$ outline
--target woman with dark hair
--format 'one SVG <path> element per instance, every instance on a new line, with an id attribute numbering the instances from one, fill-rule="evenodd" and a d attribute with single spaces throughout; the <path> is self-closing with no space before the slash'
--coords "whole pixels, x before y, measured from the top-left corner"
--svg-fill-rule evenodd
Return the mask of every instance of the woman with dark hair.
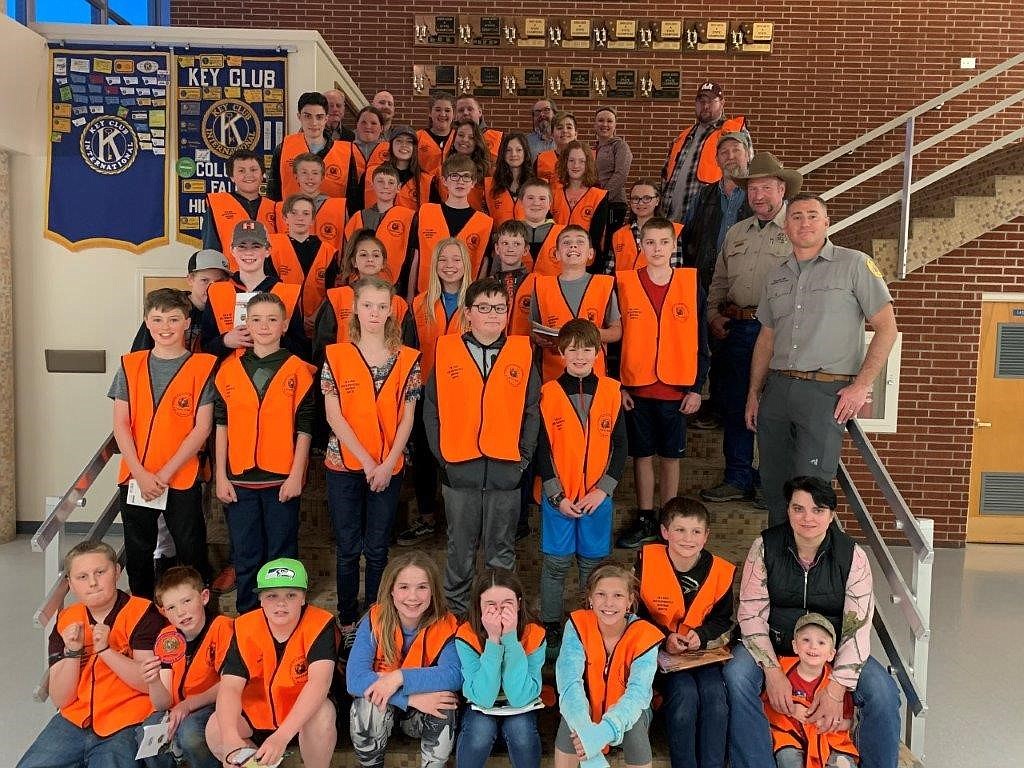
<path id="1" fill-rule="evenodd" d="M 525 182 L 532 176 L 533 160 L 526 135 L 520 132 L 505 133 L 501 142 L 495 162 L 493 175 L 485 178 L 484 185 L 484 194 L 487 211 L 494 221 L 495 229 L 507 220 L 522 219 L 522 210 L 518 202 L 519 192 Z"/>
<path id="2" fill-rule="evenodd" d="M 471 160 L 476 169 L 476 175 L 479 180 L 470 191 L 468 198 L 470 207 L 477 211 L 484 212 L 484 193 L 482 180 L 490 174 L 492 163 L 491 154 L 479 125 L 470 120 L 456 120 L 453 126 L 452 138 L 444 153 L 445 159 L 453 155 L 462 155 Z M 448 190 L 442 179 L 442 168 L 435 170 L 432 202 L 446 202 L 448 198 Z"/>

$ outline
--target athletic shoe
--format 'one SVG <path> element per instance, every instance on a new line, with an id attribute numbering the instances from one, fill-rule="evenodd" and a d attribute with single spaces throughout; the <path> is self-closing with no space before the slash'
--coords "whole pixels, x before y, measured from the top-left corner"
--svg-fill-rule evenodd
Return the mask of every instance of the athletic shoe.
<path id="1" fill-rule="evenodd" d="M 416 544 L 426 538 L 433 536 L 436 532 L 436 523 L 432 521 L 428 521 L 423 518 L 419 518 L 405 531 L 398 536 L 397 543 L 400 546 L 411 546 Z"/>
<path id="2" fill-rule="evenodd" d="M 353 624 L 347 627 L 339 626 L 340 636 L 340 643 L 338 653 L 339 659 L 347 661 L 351 650 L 356 639 L 357 631 L 357 624 Z"/>
<path id="3" fill-rule="evenodd" d="M 545 622 L 544 625 L 546 636 L 546 660 L 553 663 L 558 657 L 564 630 L 564 626 L 557 622 Z"/>
<path id="4" fill-rule="evenodd" d="M 724 482 L 713 488 L 699 491 L 699 497 L 706 502 L 716 503 L 732 501 L 753 501 L 754 497 L 753 489 L 745 491 L 726 482 Z"/>
<path id="5" fill-rule="evenodd" d="M 659 532 L 657 523 L 652 519 L 644 517 L 640 517 L 634 527 L 618 537 L 615 544 L 617 548 L 630 549 L 636 549 L 645 543 L 659 541 Z"/>
<path id="6" fill-rule="evenodd" d="M 212 580 L 210 587 L 211 591 L 222 594 L 230 593 L 236 589 L 236 572 L 234 566 L 228 565 Z"/>

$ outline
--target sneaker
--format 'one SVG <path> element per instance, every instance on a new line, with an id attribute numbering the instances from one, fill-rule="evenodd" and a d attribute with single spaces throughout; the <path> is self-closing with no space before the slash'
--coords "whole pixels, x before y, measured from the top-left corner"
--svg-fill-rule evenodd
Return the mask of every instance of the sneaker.
<path id="1" fill-rule="evenodd" d="M 616 547 L 627 549 L 636 549 L 645 543 L 657 541 L 659 537 L 658 527 L 654 520 L 645 517 L 641 517 L 633 528 L 620 535 L 616 541 Z"/>
<path id="2" fill-rule="evenodd" d="M 754 489 L 752 501 L 754 508 L 762 510 L 766 510 L 767 506 L 762 488 L 758 487 Z"/>
<path id="3" fill-rule="evenodd" d="M 732 501 L 751 501 L 755 498 L 753 490 L 745 491 L 726 482 L 724 482 L 713 488 L 699 491 L 699 498 L 707 502 L 716 503 Z"/>
<path id="4" fill-rule="evenodd" d="M 356 639 L 357 631 L 357 624 L 353 624 L 344 626 L 339 625 L 340 641 L 338 653 L 339 659 L 347 661 L 351 650 Z"/>
<path id="5" fill-rule="evenodd" d="M 222 594 L 230 593 L 236 589 L 236 571 L 234 566 L 229 565 L 224 568 L 213 580 L 210 585 L 211 591 Z"/>
<path id="6" fill-rule="evenodd" d="M 400 546 L 412 546 L 424 539 L 433 536 L 436 531 L 436 522 L 420 518 L 405 531 L 398 536 L 397 543 Z"/>
<path id="7" fill-rule="evenodd" d="M 564 629 L 563 625 L 557 622 L 544 622 L 544 626 L 546 635 L 546 660 L 552 662 L 556 660 L 559 654 Z"/>

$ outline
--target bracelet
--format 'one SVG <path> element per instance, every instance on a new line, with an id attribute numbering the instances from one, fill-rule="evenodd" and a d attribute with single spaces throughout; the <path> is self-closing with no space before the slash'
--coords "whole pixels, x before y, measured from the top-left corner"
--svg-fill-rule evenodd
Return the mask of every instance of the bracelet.
<path id="1" fill-rule="evenodd" d="M 65 649 L 61 657 L 67 659 L 76 658 L 82 658 L 84 655 L 84 647 L 74 651 Z"/>

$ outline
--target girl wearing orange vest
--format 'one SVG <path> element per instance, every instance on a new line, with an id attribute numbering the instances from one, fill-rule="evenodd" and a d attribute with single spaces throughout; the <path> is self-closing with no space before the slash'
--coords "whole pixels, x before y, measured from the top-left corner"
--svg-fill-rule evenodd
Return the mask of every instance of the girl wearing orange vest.
<path id="1" fill-rule="evenodd" d="M 545 633 L 541 626 L 530 621 L 530 613 L 521 582 L 510 570 L 488 569 L 475 581 L 469 605 L 468 621 L 461 624 L 456 634 L 456 646 L 462 670 L 463 690 L 468 706 L 464 709 L 457 747 L 456 764 L 461 768 L 483 768 L 489 757 L 499 731 L 503 735 L 511 764 L 517 768 L 539 767 L 541 748 L 536 709 L 541 707 L 542 669 L 545 659 Z M 517 713 L 507 711 L 513 709 L 524 710 Z"/>
<path id="2" fill-rule="evenodd" d="M 732 587 L 736 567 L 732 563 L 711 554 L 704 548 L 709 537 L 709 518 L 706 506 L 694 499 L 675 497 L 665 504 L 661 516 L 661 536 L 668 544 L 646 544 L 639 551 L 635 570 L 640 582 L 640 615 L 655 624 L 667 634 L 663 649 L 672 656 L 683 656 L 689 652 L 728 644 L 734 624 Z M 721 663 L 716 663 L 661 675 L 655 685 L 663 696 L 672 768 L 724 768 L 726 761 L 727 731 L 729 711 Z"/>
<path id="3" fill-rule="evenodd" d="M 622 744 L 626 766 L 641 768 L 652 764 L 652 756 L 648 732 L 653 681 L 657 665 L 657 654 L 663 635 L 655 626 L 633 614 L 637 598 L 636 579 L 628 569 L 609 560 L 595 569 L 587 582 L 588 609 L 574 611 L 566 624 L 562 643 L 555 669 L 561 719 L 555 743 L 555 768 L 572 768 L 581 764 L 587 768 L 603 768 L 609 764 L 604 756 L 609 746 Z"/>
<path id="4" fill-rule="evenodd" d="M 362 767 L 381 766 L 395 720 L 406 734 L 420 739 L 422 765 L 428 768 L 444 768 L 453 749 L 458 715 L 458 692 L 463 682 L 454 640 L 458 621 L 448 610 L 442 589 L 439 569 L 433 558 L 417 549 L 400 553 L 388 563 L 381 580 L 380 599 L 360 622 L 346 668 L 346 687 L 353 700 L 350 716 L 350 731 L 356 759 Z"/>
<path id="5" fill-rule="evenodd" d="M 569 143 L 577 139 L 577 128 L 575 116 L 571 113 L 559 110 L 552 119 L 552 138 L 555 144 L 555 149 L 542 151 L 537 157 L 535 163 L 535 176 L 553 185 L 558 179 L 556 168 L 557 161 Z"/>
<path id="6" fill-rule="evenodd" d="M 345 644 L 350 646 L 361 610 L 358 603 L 360 554 L 366 559 L 365 605 L 376 602 L 381 575 L 387 563 L 391 533 L 404 474 L 404 454 L 413 426 L 415 406 L 422 393 L 418 351 L 402 345 L 399 326 L 392 314 L 393 285 L 376 277 L 365 277 L 354 285 L 354 313 L 351 325 L 351 341 L 328 345 L 321 380 L 327 419 L 332 431 L 325 457 L 329 509 L 335 534 L 337 567 L 338 618 Z"/>
<path id="7" fill-rule="evenodd" d="M 565 225 L 575 224 L 580 226 L 589 233 L 591 242 L 602 264 L 607 250 L 608 208 L 607 191 L 597 186 L 596 164 L 592 150 L 580 141 L 571 141 L 560 155 L 556 167 L 556 180 L 552 184 L 552 216 L 556 222 Z"/>
<path id="8" fill-rule="evenodd" d="M 523 184 L 532 174 L 533 160 L 525 134 L 517 132 L 504 134 L 495 161 L 493 175 L 484 179 L 486 211 L 494 220 L 495 227 L 500 227 L 505 221 L 522 218 L 522 208 L 517 201 Z"/>
<path id="9" fill-rule="evenodd" d="M 484 200 L 484 180 L 489 176 L 493 163 L 493 159 L 479 126 L 471 120 L 456 120 L 454 124 L 452 138 L 445 151 L 444 156 L 445 161 L 451 156 L 458 155 L 468 158 L 476 169 L 476 180 L 468 195 L 469 206 L 477 211 L 484 212 L 486 207 Z M 444 163 L 435 173 L 434 184 L 431 197 L 433 202 L 447 202 L 450 192 L 442 176 L 444 172 Z"/>
<path id="10" fill-rule="evenodd" d="M 659 215 L 661 190 L 661 186 L 657 179 L 645 178 L 636 182 L 631 189 L 628 197 L 630 212 L 627 223 L 612 234 L 610 244 L 610 254 L 605 266 L 605 273 L 612 274 L 618 271 L 636 270 L 646 266 L 647 261 L 641 250 L 640 232 L 644 224 L 652 218 Z M 677 240 L 683 229 L 683 224 L 674 223 Z"/>
<path id="11" fill-rule="evenodd" d="M 426 173 L 432 174 L 441 166 L 452 135 L 452 125 L 454 118 L 454 96 L 445 92 L 437 92 L 432 95 L 430 108 L 428 114 L 428 127 L 417 132 L 419 138 L 417 150 L 420 168 Z"/>
<path id="12" fill-rule="evenodd" d="M 395 128 L 385 151 L 375 155 L 368 164 L 366 176 L 370 183 L 365 183 L 364 204 L 368 209 L 377 202 L 379 195 L 373 184 L 373 179 L 378 168 L 389 165 L 397 171 L 397 196 L 392 195 L 393 204 L 416 212 L 422 203 L 428 202 L 434 174 L 424 172 L 421 167 L 417 147 L 419 136 L 411 127 L 403 125 Z"/>

